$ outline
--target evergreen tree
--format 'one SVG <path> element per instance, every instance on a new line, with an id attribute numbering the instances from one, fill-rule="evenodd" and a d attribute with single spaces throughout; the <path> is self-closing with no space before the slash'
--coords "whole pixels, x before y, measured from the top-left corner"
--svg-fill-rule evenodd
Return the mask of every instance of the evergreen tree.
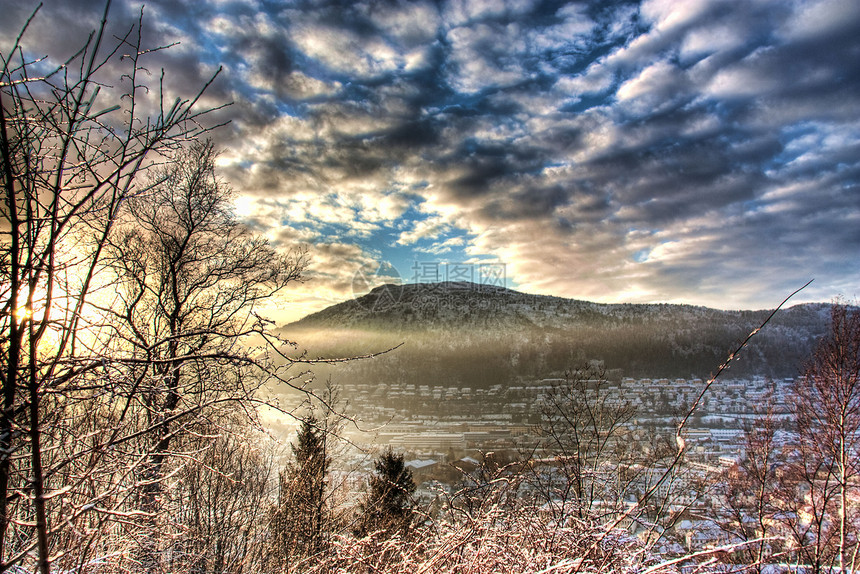
<path id="1" fill-rule="evenodd" d="M 279 478 L 279 498 L 271 519 L 272 545 L 269 555 L 282 571 L 290 571 L 290 565 L 304 558 L 320 552 L 324 546 L 328 517 L 326 506 L 327 475 L 330 463 L 327 451 L 327 435 L 314 416 L 310 415 L 302 423 L 292 448 L 294 461 L 281 472 Z"/>
<path id="2" fill-rule="evenodd" d="M 363 536 L 371 533 L 378 532 L 390 535 L 397 533 L 405 533 L 412 525 L 414 517 L 414 503 L 412 496 L 416 487 L 411 470 L 405 467 L 403 454 L 396 454 L 389 448 L 375 461 L 375 471 L 368 484 L 369 488 L 360 507 L 361 513 L 358 534 Z"/>

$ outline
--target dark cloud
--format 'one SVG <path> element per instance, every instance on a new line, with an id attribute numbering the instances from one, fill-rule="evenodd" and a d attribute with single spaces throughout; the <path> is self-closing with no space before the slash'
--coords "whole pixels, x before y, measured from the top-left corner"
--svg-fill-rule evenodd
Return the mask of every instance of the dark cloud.
<path id="1" fill-rule="evenodd" d="M 461 256 L 491 255 L 507 260 L 509 272 L 523 287 L 574 296 L 717 303 L 730 292 L 739 306 L 763 299 L 756 289 L 781 289 L 798 278 L 818 277 L 822 299 L 860 280 L 857 192 L 860 164 L 860 8 L 854 0 L 672 1 L 668 0 L 567 2 L 544 0 L 310 2 L 227 1 L 215 3 L 156 0 L 146 10 L 152 41 L 183 43 L 155 59 L 168 70 L 169 90 L 189 93 L 222 64 L 223 76 L 212 88 L 209 101 L 234 100 L 231 126 L 217 135 L 226 149 L 224 171 L 240 194 L 271 201 L 257 226 L 298 217 L 321 233 L 353 213 L 366 238 L 372 226 L 413 229 L 407 205 L 414 205 L 470 239 Z M 65 49 L 97 22 L 99 14 L 88 2 L 48 0 L 38 35 L 49 49 Z M 0 26 L 5 41 L 26 10 L 14 2 Z M 134 21 L 137 5 L 116 0 L 113 10 L 117 20 Z M 358 254 L 386 251 L 388 244 L 359 242 Z M 325 261 L 347 260 L 340 250 L 328 249 Z M 48 35 L 52 23 L 74 18 L 78 19 Z M 328 243 L 346 246 L 341 237 L 328 237 Z M 376 214 L 373 204 L 388 206 Z"/>
<path id="2" fill-rule="evenodd" d="M 440 132 L 442 128 L 439 123 L 430 119 L 418 119 L 414 121 L 407 121 L 378 135 L 380 146 L 398 149 L 422 149 L 428 147 L 435 147 L 440 142 Z"/>

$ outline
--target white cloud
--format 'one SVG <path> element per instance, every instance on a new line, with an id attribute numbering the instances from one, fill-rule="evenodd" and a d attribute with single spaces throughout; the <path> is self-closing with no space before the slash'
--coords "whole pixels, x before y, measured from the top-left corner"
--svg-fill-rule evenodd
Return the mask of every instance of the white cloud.
<path id="1" fill-rule="evenodd" d="M 640 6 L 640 13 L 645 21 L 651 23 L 651 30 L 635 38 L 623 47 L 611 52 L 606 61 L 614 67 L 634 68 L 648 65 L 664 51 L 675 46 L 689 28 L 694 25 L 706 15 L 713 6 L 719 4 L 722 0 L 687 0 L 683 2 L 672 0 L 647 0 Z"/>
<path id="2" fill-rule="evenodd" d="M 674 66 L 665 61 L 661 61 L 647 67 L 636 77 L 626 81 L 619 88 L 617 92 L 617 97 L 622 101 L 652 95 L 661 96 L 667 89 L 667 87 L 677 83 L 676 79 L 678 72 Z"/>
<path id="3" fill-rule="evenodd" d="M 592 34 L 596 27 L 596 23 L 587 15 L 587 8 L 583 5 L 570 4 L 563 7 L 556 13 L 556 17 L 563 19 L 560 23 L 544 27 L 536 27 L 527 31 L 530 49 L 534 54 L 544 50 L 552 50 L 562 48 L 577 47 L 586 50 Z"/>
<path id="4" fill-rule="evenodd" d="M 249 86 L 262 90 L 273 92 L 280 91 L 292 98 L 299 99 L 305 99 L 323 96 L 333 96 L 341 89 L 342 85 L 336 81 L 327 82 L 308 76 L 301 72 L 295 71 L 283 78 L 274 77 L 258 67 L 250 66 L 244 70 L 243 75 Z"/>
<path id="5" fill-rule="evenodd" d="M 402 231 L 397 241 L 398 245 L 412 245 L 422 239 L 434 239 L 450 228 L 448 224 L 444 218 L 438 215 L 429 217 L 423 220 L 417 221 L 411 230 Z"/>
<path id="6" fill-rule="evenodd" d="M 690 59 L 717 52 L 728 51 L 742 47 L 747 40 L 746 36 L 748 32 L 742 22 L 732 21 L 697 27 L 685 35 L 680 47 L 681 58 Z"/>
<path id="7" fill-rule="evenodd" d="M 235 139 L 219 165 L 244 195 L 238 205 L 240 215 L 284 245 L 296 242 L 321 243 L 312 275 L 334 293 L 346 296 L 350 268 L 393 246 L 436 254 L 464 251 L 474 258 L 493 256 L 508 264 L 508 274 L 527 290 L 601 300 L 693 300 L 712 304 L 726 291 L 755 300 L 753 268 L 762 291 L 786 282 L 779 274 L 789 259 L 796 268 L 825 269 L 840 257 L 856 265 L 851 230 L 840 232 L 826 221 L 848 224 L 845 189 L 856 166 L 856 107 L 844 51 L 822 60 L 791 44 L 799 39 L 824 51 L 824 38 L 857 23 L 857 2 L 780 0 L 647 0 L 634 19 L 630 6 L 591 12 L 569 2 L 552 17 L 532 18 L 533 2 L 455 1 L 448 3 L 416 2 L 382 11 L 370 3 L 350 6 L 356 25 L 313 7 L 274 19 L 210 19 L 211 36 L 278 40 L 277 46 L 301 51 L 276 81 L 263 66 L 282 53 L 260 41 L 232 71 L 258 91 L 241 104 Z M 594 105 L 585 111 L 569 112 L 577 101 Z M 615 97 L 593 102 L 617 85 Z M 429 217 L 414 222 L 411 208 Z M 293 117 L 279 115 L 288 106 Z"/>
<path id="8" fill-rule="evenodd" d="M 466 246 L 466 240 L 462 237 L 451 237 L 441 242 L 437 242 L 428 247 L 424 248 L 418 247 L 415 251 L 436 255 L 442 255 L 451 252 L 454 248 Z"/>
<path id="9" fill-rule="evenodd" d="M 368 9 L 368 16 L 390 36 L 395 38 L 401 45 L 409 47 L 432 43 L 441 24 L 441 18 L 438 10 L 432 3 L 412 1 L 403 5 L 397 6 L 386 6 L 385 9 Z"/>
<path id="10" fill-rule="evenodd" d="M 560 78 L 555 87 L 557 91 L 570 97 L 599 93 L 608 90 L 612 85 L 614 78 L 614 73 L 603 64 L 596 63 L 589 66 L 584 73 L 576 76 L 564 76 Z"/>
<path id="11" fill-rule="evenodd" d="M 685 0 L 681 2 L 674 0 L 646 0 L 641 4 L 640 12 L 645 19 L 653 22 L 656 34 L 664 34 L 687 25 L 698 20 L 713 6 L 720 3 L 719 0 Z"/>
<path id="12" fill-rule="evenodd" d="M 473 93 L 489 87 L 509 85 L 524 80 L 527 76 L 516 56 L 526 50 L 521 31 L 514 23 L 503 27 L 477 24 L 469 27 L 457 27 L 448 32 L 447 37 L 452 47 L 451 59 L 453 66 L 450 72 L 451 76 L 449 81 L 460 92 Z"/>
<path id="13" fill-rule="evenodd" d="M 337 71 L 351 74 L 362 77 L 372 77 L 395 71 L 405 64 L 400 52 L 380 38 L 361 38 L 348 30 L 309 23 L 293 29 L 291 38 L 304 54 L 319 61 Z"/>
<path id="14" fill-rule="evenodd" d="M 739 63 L 727 68 L 720 70 L 704 88 L 704 92 L 710 95 L 723 98 L 742 97 L 747 97 L 767 94 L 778 87 L 777 79 L 769 74 L 767 69 L 759 66 L 757 61 L 765 54 L 761 51 L 752 54 Z"/>
<path id="15" fill-rule="evenodd" d="M 798 1 L 793 2 L 795 9 L 792 15 L 780 32 L 785 40 L 809 40 L 815 38 L 825 38 L 834 34 L 844 32 L 857 24 L 860 19 L 860 4 L 854 0 L 814 0 L 802 2 Z"/>
<path id="16" fill-rule="evenodd" d="M 505 15 L 515 16 L 527 12 L 534 4 L 534 0 L 451 0 L 446 7 L 444 18 L 451 25 L 462 25 L 477 20 Z"/>

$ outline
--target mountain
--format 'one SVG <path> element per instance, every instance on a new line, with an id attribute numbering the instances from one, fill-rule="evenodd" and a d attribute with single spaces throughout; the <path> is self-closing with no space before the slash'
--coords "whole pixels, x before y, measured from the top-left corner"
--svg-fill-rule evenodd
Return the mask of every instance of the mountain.
<path id="1" fill-rule="evenodd" d="M 603 361 L 606 368 L 626 377 L 705 377 L 714 371 L 732 349 L 766 318 L 771 311 L 726 311 L 697 306 L 664 304 L 605 304 L 548 296 L 524 294 L 510 289 L 467 283 L 432 284 L 383 285 L 358 298 L 329 307 L 282 328 L 285 334 L 302 343 L 314 356 L 364 354 L 403 343 L 402 347 L 384 359 L 352 364 L 346 370 L 350 376 L 374 382 L 392 376 L 426 385 L 443 379 L 476 386 L 504 383 L 524 377 L 548 378 L 592 360 Z M 763 375 L 783 378 L 795 376 L 817 340 L 825 331 L 829 318 L 829 304 L 803 304 L 784 309 L 758 334 L 731 369 L 735 376 Z"/>

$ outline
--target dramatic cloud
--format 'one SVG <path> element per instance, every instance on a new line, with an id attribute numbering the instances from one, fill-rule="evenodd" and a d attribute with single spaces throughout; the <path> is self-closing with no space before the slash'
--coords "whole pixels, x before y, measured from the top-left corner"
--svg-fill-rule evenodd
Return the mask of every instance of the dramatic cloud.
<path id="1" fill-rule="evenodd" d="M 418 262 L 478 265 L 485 261 L 504 264 L 508 285 L 528 291 L 607 301 L 676 301 L 735 308 L 769 306 L 812 277 L 817 280 L 803 298 L 827 300 L 837 295 L 857 297 L 860 274 L 860 6 L 855 0 L 656 0 L 605 2 L 467 0 L 427 2 L 255 1 L 184 2 L 156 0 L 144 8 L 144 34 L 152 44 L 182 43 L 157 55 L 172 93 L 191 94 L 222 66 L 205 103 L 235 103 L 215 117 L 233 120 L 214 134 L 224 151 L 219 166 L 238 194 L 238 214 L 282 247 L 306 244 L 313 261 L 306 286 L 315 298 L 296 291 L 294 317 L 351 294 L 353 276 L 368 265 L 389 260 L 408 282 Z M 35 53 L 59 58 L 72 52 L 101 16 L 87 1 L 48 0 L 27 38 Z M 5 14 L 0 29 L 5 50 L 29 9 L 18 1 Z M 131 0 L 114 0 L 112 31 L 133 24 L 141 7 Z"/>

